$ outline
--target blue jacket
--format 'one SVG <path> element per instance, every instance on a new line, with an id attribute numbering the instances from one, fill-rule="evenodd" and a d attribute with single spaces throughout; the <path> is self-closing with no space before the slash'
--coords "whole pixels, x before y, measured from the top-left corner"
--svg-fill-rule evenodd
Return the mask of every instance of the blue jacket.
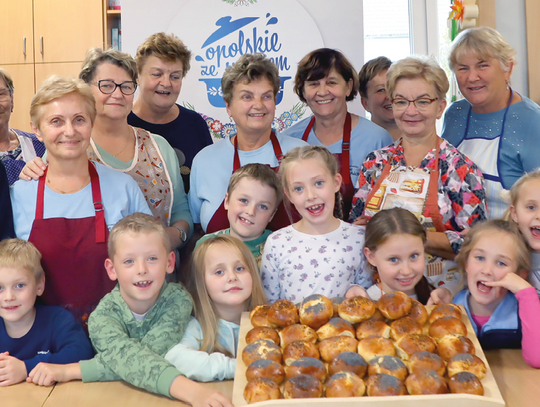
<path id="1" fill-rule="evenodd" d="M 517 348 L 521 348 L 522 333 L 521 328 L 521 323 L 518 311 L 518 303 L 517 299 L 513 293 L 509 292 L 495 310 L 486 324 L 479 331 L 477 326 L 472 319 L 469 304 L 470 290 L 462 290 L 454 299 L 454 303 L 465 307 L 469 318 L 483 349 Z"/>

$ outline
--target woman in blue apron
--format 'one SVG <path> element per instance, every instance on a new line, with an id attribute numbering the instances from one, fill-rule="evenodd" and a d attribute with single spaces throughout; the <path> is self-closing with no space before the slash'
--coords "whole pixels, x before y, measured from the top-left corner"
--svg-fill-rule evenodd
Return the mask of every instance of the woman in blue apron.
<path id="1" fill-rule="evenodd" d="M 460 232 L 478 222 L 486 219 L 485 192 L 481 173 L 471 161 L 445 140 L 437 135 L 436 120 L 440 118 L 446 106 L 445 96 L 449 86 L 446 74 L 435 61 L 426 57 L 410 57 L 393 63 L 387 74 L 387 91 L 392 100 L 395 121 L 404 136 L 391 145 L 370 153 L 364 162 L 358 182 L 359 188 L 354 198 L 351 220 L 360 225 L 380 210 L 398 207 L 407 209 L 416 215 L 427 231 L 426 251 L 428 255 L 426 278 L 436 287 L 443 285 L 455 296 L 464 281 L 452 259 L 459 250 L 462 240 Z"/>
<path id="2" fill-rule="evenodd" d="M 251 163 L 266 164 L 277 171 L 283 155 L 293 148 L 307 144 L 300 140 L 274 133 L 271 126 L 274 119 L 276 96 L 280 87 L 279 73 L 276 65 L 262 54 L 245 54 L 225 72 L 222 81 L 222 90 L 228 114 L 236 125 L 237 133 L 203 149 L 194 159 L 190 179 L 189 203 L 194 222 L 200 224 L 206 233 L 212 233 L 229 227 L 229 221 L 223 204 L 229 180 L 233 172 L 242 166 Z M 290 218 L 281 204 L 268 227 L 271 230 L 276 230 L 291 224 Z"/>
<path id="3" fill-rule="evenodd" d="M 490 218 L 500 218 L 509 205 L 501 196 L 501 190 L 510 188 L 523 175 L 540 166 L 540 107 L 536 103 L 512 90 L 510 86 L 510 79 L 515 62 L 515 51 L 497 31 L 488 27 L 479 27 L 466 30 L 459 34 L 452 44 L 449 62 L 454 73 L 461 93 L 465 98 L 452 104 L 446 112 L 442 136 L 470 158 L 483 172 Z"/>
<path id="4" fill-rule="evenodd" d="M 325 146 L 336 158 L 340 164 L 343 183 L 341 188 L 344 218 L 347 219 L 351 206 L 355 183 L 358 178 L 361 165 L 366 155 L 370 152 L 383 147 L 391 143 L 393 139 L 387 131 L 366 119 L 348 112 L 347 103 L 355 98 L 358 92 L 358 76 L 352 65 L 344 55 L 339 51 L 327 48 L 322 48 L 311 52 L 300 61 L 296 75 L 294 89 L 301 101 L 307 104 L 312 111 L 313 115 L 299 122 L 282 133 L 306 141 L 311 145 Z"/>

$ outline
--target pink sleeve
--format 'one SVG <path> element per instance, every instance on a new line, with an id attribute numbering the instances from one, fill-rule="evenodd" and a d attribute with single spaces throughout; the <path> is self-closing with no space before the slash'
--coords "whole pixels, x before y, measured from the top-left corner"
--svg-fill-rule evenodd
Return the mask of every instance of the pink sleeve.
<path id="1" fill-rule="evenodd" d="M 534 287 L 530 287 L 520 291 L 515 294 L 519 304 L 519 315 L 522 327 L 522 355 L 527 364 L 534 368 L 540 368 L 540 348 L 537 343 L 540 342 L 540 325 L 539 321 L 540 309 L 540 301 L 537 293 Z"/>

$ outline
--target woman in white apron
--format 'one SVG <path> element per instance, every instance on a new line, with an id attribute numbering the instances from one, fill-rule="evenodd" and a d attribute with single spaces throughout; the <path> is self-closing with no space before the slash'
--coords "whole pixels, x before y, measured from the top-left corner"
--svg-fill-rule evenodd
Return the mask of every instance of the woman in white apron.
<path id="1" fill-rule="evenodd" d="M 449 86 L 445 73 L 434 60 L 426 57 L 408 57 L 393 64 L 387 74 L 387 91 L 392 101 L 395 120 L 403 135 L 393 144 L 369 154 L 362 167 L 350 219 L 361 225 L 378 211 L 395 207 L 402 207 L 414 213 L 426 228 L 428 240 L 425 251 L 429 254 L 426 270 L 428 281 L 436 287 L 444 286 L 450 291 L 440 300 L 449 301 L 461 288 L 463 280 L 453 259 L 460 247 L 462 240 L 461 231 L 486 218 L 485 193 L 482 174 L 472 161 L 462 154 L 457 149 L 436 134 L 436 120 L 441 117 L 446 105 L 445 96 Z"/>
<path id="2" fill-rule="evenodd" d="M 483 172 L 490 218 L 500 218 L 509 205 L 501 197 L 501 190 L 510 188 L 523 175 L 540 166 L 540 107 L 536 103 L 512 90 L 510 86 L 510 78 L 515 61 L 515 52 L 505 39 L 494 29 L 487 27 L 478 27 L 463 31 L 453 42 L 449 60 L 450 66 L 454 73 L 461 93 L 465 97 L 450 106 L 445 115 L 442 136 L 474 161 Z"/>

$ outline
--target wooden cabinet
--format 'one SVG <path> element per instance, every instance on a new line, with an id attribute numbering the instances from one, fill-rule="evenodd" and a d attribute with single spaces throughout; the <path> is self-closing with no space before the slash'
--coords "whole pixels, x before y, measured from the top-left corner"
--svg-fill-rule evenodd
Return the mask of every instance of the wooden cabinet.
<path id="1" fill-rule="evenodd" d="M 31 99 L 45 78 L 53 74 L 77 77 L 87 50 L 92 47 L 104 47 L 104 0 L 0 0 L 0 65 L 13 77 L 15 89 L 15 107 L 10 122 L 11 127 L 29 131 L 29 108 Z"/>

